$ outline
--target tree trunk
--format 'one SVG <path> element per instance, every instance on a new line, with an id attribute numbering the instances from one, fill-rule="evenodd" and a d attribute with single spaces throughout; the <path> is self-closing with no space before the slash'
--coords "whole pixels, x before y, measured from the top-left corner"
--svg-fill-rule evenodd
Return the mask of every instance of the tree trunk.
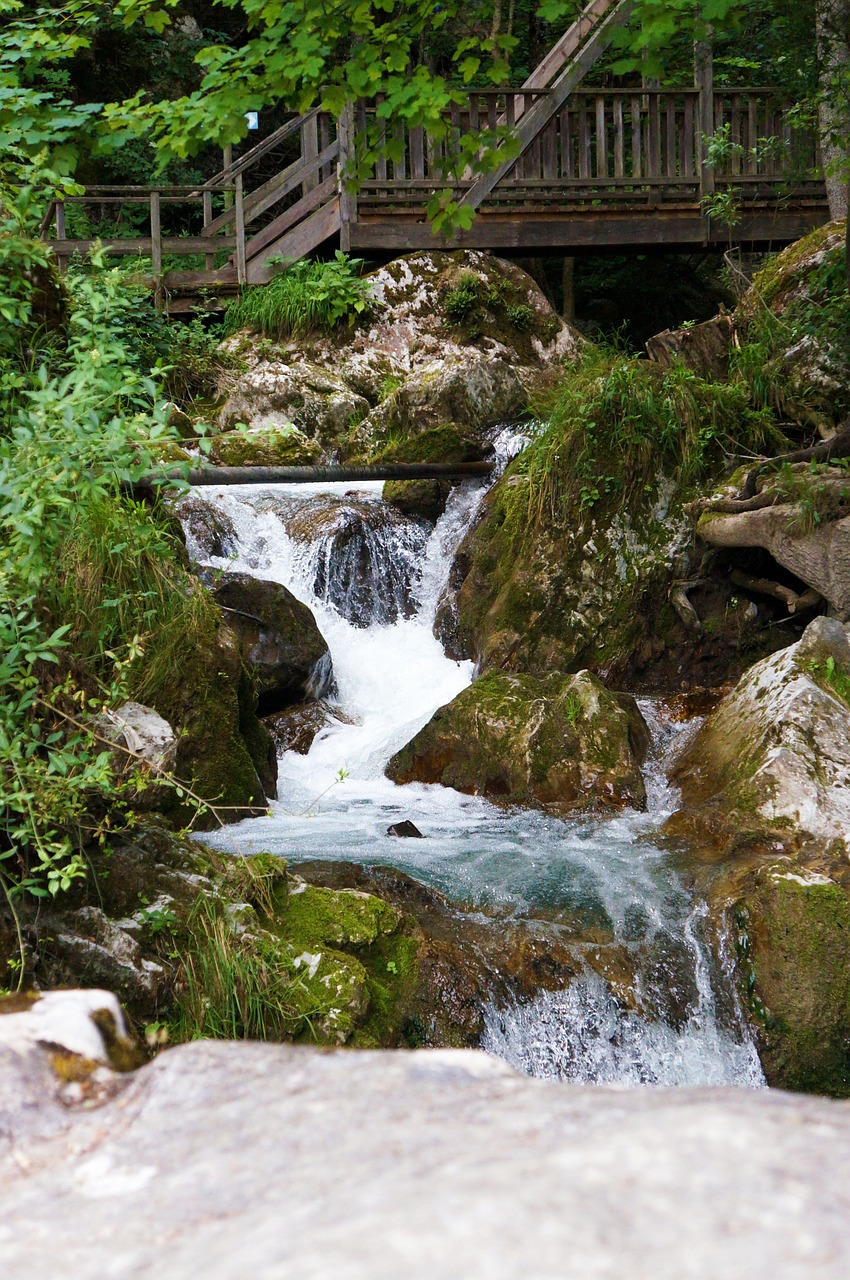
<path id="1" fill-rule="evenodd" d="M 819 126 L 821 153 L 831 217 L 835 219 L 846 218 L 848 211 L 848 187 L 850 176 L 848 172 L 850 139 L 850 0 L 817 0 L 816 16 L 818 49 L 820 62 L 820 83 Z"/>
<path id="2" fill-rule="evenodd" d="M 575 258 L 571 256 L 564 256 L 562 270 L 562 316 L 565 321 L 571 324 L 575 321 L 575 293 L 574 284 Z"/>

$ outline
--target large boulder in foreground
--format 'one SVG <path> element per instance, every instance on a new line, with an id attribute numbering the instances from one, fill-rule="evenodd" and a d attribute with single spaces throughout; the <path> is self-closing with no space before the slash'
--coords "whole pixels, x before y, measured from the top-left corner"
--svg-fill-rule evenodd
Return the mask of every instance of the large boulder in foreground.
<path id="1" fill-rule="evenodd" d="M 9 1226 L 0 1242 L 4 1275 L 130 1278 L 150 1273 L 151 1242 L 167 1239 L 169 1280 L 231 1280 L 235 1276 L 344 1276 L 349 1280 L 432 1280 L 436 1276 L 481 1280 L 576 1277 L 709 1280 L 746 1275 L 758 1280 L 837 1280 L 850 1270 L 850 1192 L 839 1172 L 850 1160 L 850 1111 L 834 1101 L 744 1090 L 581 1089 L 526 1079 L 495 1058 L 470 1050 L 409 1053 L 330 1053 L 292 1046 L 200 1042 L 175 1049 L 127 1077 L 105 1073 L 115 1097 L 68 1090 L 52 1073 L 46 1050 L 0 1056 L 8 1142 L 0 1151 L 4 1207 Z M 423 1244 L 422 1222 L 441 1224 Z"/>
<path id="2" fill-rule="evenodd" d="M 388 762 L 387 776 L 397 782 L 440 783 L 468 793 L 481 794 L 499 802 L 540 806 L 562 813 L 592 807 L 645 807 L 646 793 L 639 766 L 647 747 L 647 729 L 633 699 L 611 693 L 586 670 L 572 677 L 554 673 L 545 678 L 488 673 L 438 711 L 414 739 Z"/>
<path id="3" fill-rule="evenodd" d="M 322 698 L 329 690 L 333 681 L 332 664 L 329 649 L 309 608 L 280 584 L 241 573 L 226 573 L 214 587 L 213 595 L 223 611 L 228 625 L 238 637 L 245 662 L 255 677 L 258 694 L 258 712 L 268 714 L 305 698 Z"/>
<path id="4" fill-rule="evenodd" d="M 800 642 L 755 664 L 702 727 L 677 764 L 672 778 L 681 788 L 683 809 L 670 820 L 669 829 L 715 845 L 727 853 L 746 846 L 773 848 L 785 852 L 811 846 L 850 852 L 850 707 L 845 699 L 850 692 L 850 641 L 839 621 L 820 617 L 808 626 Z"/>

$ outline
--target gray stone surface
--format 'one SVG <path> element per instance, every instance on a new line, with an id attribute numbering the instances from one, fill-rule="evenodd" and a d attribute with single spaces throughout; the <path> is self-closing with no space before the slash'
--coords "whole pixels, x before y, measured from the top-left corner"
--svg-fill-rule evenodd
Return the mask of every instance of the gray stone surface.
<path id="1" fill-rule="evenodd" d="M 38 1132 L 30 1118 L 19 1126 L 11 1107 L 0 1140 L 0 1274 L 8 1278 L 70 1276 L 78 1280 L 124 1280 L 155 1276 L 176 1280 L 601 1280 L 817 1280 L 850 1275 L 850 1188 L 843 1173 L 850 1158 L 850 1105 L 793 1095 L 722 1090 L 615 1090 L 530 1081 L 477 1051 L 323 1053 L 305 1048 L 201 1042 L 168 1052 L 130 1078 L 119 1096 L 92 1110 L 65 1108 L 66 1121 Z"/>

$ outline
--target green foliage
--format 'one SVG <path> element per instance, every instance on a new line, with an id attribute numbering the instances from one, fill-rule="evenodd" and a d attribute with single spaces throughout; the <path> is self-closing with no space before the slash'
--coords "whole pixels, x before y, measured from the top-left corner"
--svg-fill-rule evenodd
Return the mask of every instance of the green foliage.
<path id="1" fill-rule="evenodd" d="M 539 411 L 550 423 L 514 463 L 515 472 L 527 478 L 525 512 L 517 513 L 521 522 L 547 521 L 556 527 L 573 518 L 577 508 L 591 508 L 609 501 L 628 504 L 636 495 L 653 490 L 660 473 L 673 477 L 684 487 L 720 468 L 728 458 L 783 444 L 767 413 L 754 411 L 743 386 L 707 382 L 680 364 L 668 369 L 621 352 L 592 347 L 578 370 L 569 370 L 554 398 Z"/>
<path id="2" fill-rule="evenodd" d="M 526 304 L 518 303 L 506 305 L 505 312 L 507 318 L 514 328 L 521 332 L 524 332 L 529 330 L 533 321 L 534 315 L 533 309 Z"/>
<path id="3" fill-rule="evenodd" d="M 93 660 L 87 669 L 68 648 L 72 630 L 81 638 L 91 624 L 63 594 L 61 565 L 73 557 L 82 530 L 110 525 L 103 513 L 117 509 L 119 490 L 151 470 L 157 445 L 170 438 L 154 380 L 134 365 L 126 335 L 139 301 L 120 272 L 95 259 L 96 274 L 78 274 L 70 280 L 71 304 L 61 346 L 54 349 L 52 362 L 29 366 L 8 355 L 0 370 L 0 391 L 10 410 L 0 438 L 0 681 L 5 693 L 0 709 L 0 883 L 7 892 L 56 893 L 83 871 L 83 849 L 106 841 L 110 827 L 119 819 L 122 799 L 131 782 L 117 774 L 98 730 L 97 715 L 105 707 L 125 698 L 131 672 L 140 657 L 143 631 L 120 632 L 110 621 L 139 609 L 143 618 L 149 602 L 133 603 L 137 583 L 118 582 L 118 596 L 102 600 L 97 624 L 106 630 L 89 636 Z M 121 538 L 125 548 L 151 546 L 151 534 L 137 508 L 127 508 Z M 28 227 L 19 224 L 19 272 L 6 275 L 24 291 L 39 252 L 28 258 Z M 112 543 L 100 557 L 120 563 Z M 26 318 L 26 300 L 17 315 L 22 324 Z M 115 539 L 119 520 L 107 537 Z"/>
<path id="4" fill-rule="evenodd" d="M 328 262 L 304 260 L 289 265 L 266 286 L 249 287 L 239 299 L 229 305 L 224 318 L 224 331 L 230 333 L 247 327 L 272 339 L 279 340 L 316 331 L 328 331 L 344 320 L 351 325 L 371 307 L 370 285 L 358 275 L 363 263 L 337 250 L 333 259 Z"/>

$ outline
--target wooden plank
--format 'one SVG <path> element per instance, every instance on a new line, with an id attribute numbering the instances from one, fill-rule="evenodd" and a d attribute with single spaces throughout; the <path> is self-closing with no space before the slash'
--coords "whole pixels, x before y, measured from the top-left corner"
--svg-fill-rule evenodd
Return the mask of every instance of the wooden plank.
<path id="1" fill-rule="evenodd" d="M 192 289 L 230 285 L 235 288 L 237 282 L 235 267 L 229 265 L 210 272 L 205 270 L 174 270 L 166 273 L 163 278 L 163 285 L 166 290 Z"/>
<path id="2" fill-rule="evenodd" d="M 618 0 L 591 0 L 564 34 L 548 52 L 522 85 L 523 89 L 536 90 L 545 89 L 562 69 L 597 23 Z"/>
<path id="3" fill-rule="evenodd" d="M 336 191 L 336 177 L 331 177 L 315 188 L 308 194 L 282 213 L 248 241 L 246 248 L 246 258 L 249 262 L 256 257 L 329 199 Z"/>
<path id="4" fill-rule="evenodd" d="M 695 171 L 695 104 L 692 98 L 686 98 L 683 107 L 683 124 L 681 144 L 683 165 L 681 170 L 685 176 L 692 177 Z"/>
<path id="5" fill-rule="evenodd" d="M 410 143 L 411 175 L 412 179 L 423 179 L 425 175 L 425 163 L 424 132 L 422 126 L 416 126 L 410 129 Z"/>
<path id="6" fill-rule="evenodd" d="M 393 177 L 397 180 L 406 180 L 407 176 L 407 167 L 406 158 L 407 142 L 404 124 L 397 124 L 394 130 L 394 140 L 399 149 L 400 154 L 393 162 Z"/>
<path id="7" fill-rule="evenodd" d="M 355 108 L 347 103 L 340 116 L 337 127 L 337 136 L 339 147 L 339 172 L 336 180 L 339 192 L 340 228 L 340 248 L 345 252 L 349 252 L 350 246 L 351 227 L 356 223 L 358 215 L 358 193 L 349 185 L 348 178 L 356 159 L 355 121 L 356 117 Z"/>
<path id="8" fill-rule="evenodd" d="M 236 251 L 235 257 L 236 261 L 237 279 L 240 285 L 245 283 L 247 277 L 246 262 L 246 246 L 242 178 L 241 173 L 236 180 L 235 207 Z"/>
<path id="9" fill-rule="evenodd" d="M 596 98 L 595 107 L 596 162 L 596 176 L 601 179 L 608 176 L 607 114 L 605 97 L 600 95 Z"/>
<path id="10" fill-rule="evenodd" d="M 642 98 L 633 98 L 631 106 L 631 142 L 632 146 L 631 165 L 631 172 L 634 179 L 639 179 L 643 172 L 643 148 L 642 143 L 643 125 Z"/>
<path id="11" fill-rule="evenodd" d="M 586 180 L 590 178 L 591 145 L 589 119 L 585 104 L 582 102 L 579 108 L 578 119 L 578 166 L 579 178 Z"/>
<path id="12" fill-rule="evenodd" d="M 250 260 L 248 264 L 248 283 L 266 283 L 272 278 L 273 270 L 265 264 L 269 258 L 279 255 L 295 261 L 313 252 L 322 244 L 340 231 L 340 217 L 339 198 L 335 195 L 331 200 L 299 223 L 280 240 L 272 244 L 260 254 Z"/>
<path id="13" fill-rule="evenodd" d="M 174 237 L 162 236 L 161 241 L 163 253 L 180 256 L 210 253 L 210 240 L 201 236 L 183 237 Z M 107 252 L 119 255 L 152 255 L 152 241 L 150 237 L 108 238 L 99 242 Z M 89 253 L 96 240 L 67 240 L 60 242 L 47 242 L 57 256 L 64 257 L 79 254 L 83 256 Z M 234 249 L 236 244 L 236 236 L 221 236 L 213 243 L 216 249 Z"/>
<path id="14" fill-rule="evenodd" d="M 728 231 L 720 226 L 706 242 L 705 221 L 697 206 L 681 211 L 571 212 L 559 219 L 544 214 L 523 218 L 512 217 L 498 218 L 482 213 L 469 230 L 447 240 L 432 234 L 424 222 L 398 217 L 359 222 L 351 247 L 358 251 L 404 252 L 416 249 L 477 248 L 531 253 L 536 248 L 598 251 L 600 247 L 619 248 L 662 246 L 688 248 L 707 243 L 720 251 L 728 246 Z M 745 243 L 755 246 L 789 243 L 828 221 L 828 212 L 824 205 L 814 210 L 793 212 L 771 211 L 745 216 L 735 235 Z"/>
<path id="15" fill-rule="evenodd" d="M 560 175 L 564 178 L 572 177 L 574 169 L 574 148 L 572 142 L 572 124 L 571 113 L 568 107 L 564 105 L 559 114 L 559 138 L 560 160 Z"/>
<path id="16" fill-rule="evenodd" d="M 614 163 L 614 177 L 625 177 L 625 137 L 623 99 L 619 94 L 614 97 L 612 106 L 613 128 Z"/>
<path id="17" fill-rule="evenodd" d="M 648 109 L 648 138 L 647 171 L 649 177 L 661 177 L 661 139 L 660 116 L 660 105 L 658 93 L 649 93 L 647 97 Z"/>
<path id="18" fill-rule="evenodd" d="M 666 144 L 665 149 L 666 175 L 674 180 L 678 173 L 677 138 L 677 130 L 676 109 L 674 100 L 668 99 L 666 110 Z"/>
<path id="19" fill-rule="evenodd" d="M 243 198 L 244 204 L 246 223 L 253 221 L 282 199 L 296 190 L 302 184 L 303 168 L 303 160 L 298 159 Z M 213 235 L 234 219 L 234 211 L 230 209 L 215 217 L 204 229 L 204 235 Z M 334 140 L 317 158 L 317 165 L 321 167 L 330 164 L 338 155 L 338 140 Z"/>
<path id="20" fill-rule="evenodd" d="M 534 103 L 519 122 L 515 131 L 522 156 L 544 126 L 555 114 L 610 44 L 616 31 L 628 21 L 637 0 L 620 0 L 598 24 L 578 55 L 555 81 L 549 93 Z M 476 209 L 515 164 L 514 159 L 504 159 L 493 171 L 479 177 L 464 197 L 463 203 Z"/>
<path id="21" fill-rule="evenodd" d="M 558 178 L 558 139 L 557 132 L 558 120 L 554 116 L 545 128 L 542 139 L 542 175 L 545 179 L 554 180 Z"/>
<path id="22" fill-rule="evenodd" d="M 304 120 L 301 130 L 301 157 L 304 167 L 304 175 L 302 183 L 302 194 L 307 195 L 318 183 L 318 157 L 319 153 L 318 138 L 318 121 L 316 112 L 311 112 Z"/>

